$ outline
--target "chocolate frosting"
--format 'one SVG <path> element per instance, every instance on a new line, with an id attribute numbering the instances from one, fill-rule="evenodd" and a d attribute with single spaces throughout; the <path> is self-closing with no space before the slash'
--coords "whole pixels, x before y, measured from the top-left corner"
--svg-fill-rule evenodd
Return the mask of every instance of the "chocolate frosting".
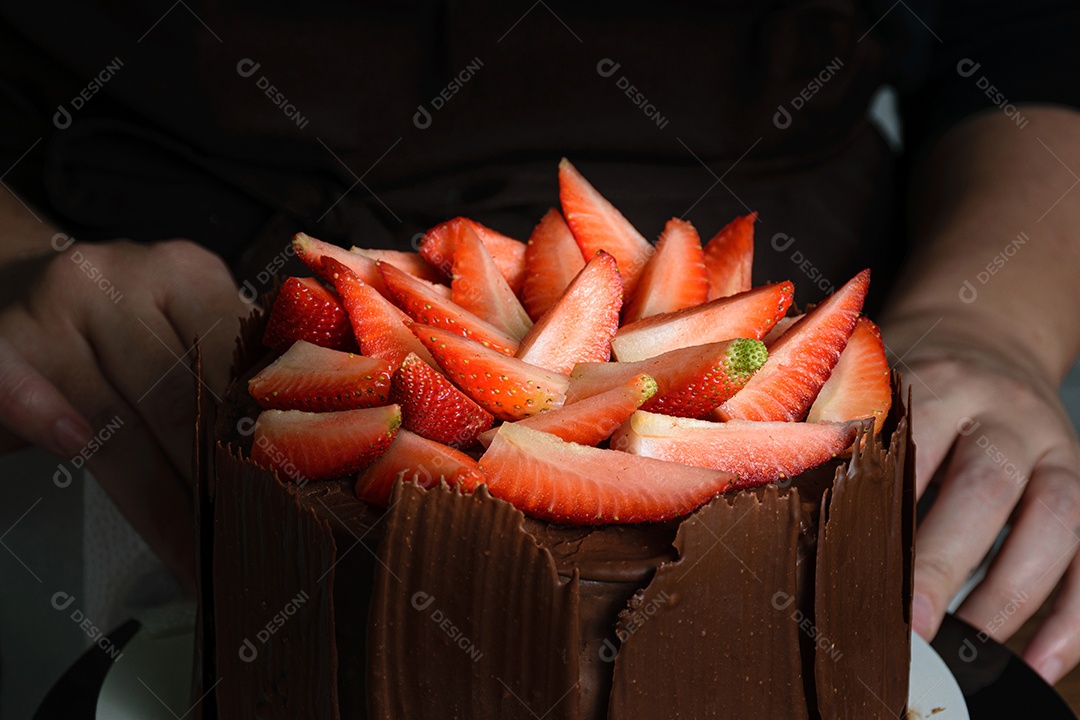
<path id="1" fill-rule="evenodd" d="M 386 521 L 386 535 L 380 547 L 369 632 L 369 717 L 388 720 L 404 718 L 546 718 L 571 720 L 579 718 L 578 655 L 578 578 L 560 579 L 551 556 L 523 529 L 524 515 L 512 505 L 492 498 L 484 487 L 472 495 L 463 495 L 444 487 L 425 491 L 414 483 L 398 484 Z"/>
<path id="2" fill-rule="evenodd" d="M 798 593 L 796 565 L 801 507 L 797 491 L 783 494 L 773 485 L 760 494 L 746 493 L 714 500 L 681 525 L 675 543 L 679 559 L 659 566 L 653 580 L 619 617 L 618 634 L 624 639 L 615 663 L 609 720 L 644 717 L 803 719 L 808 717 L 803 685 L 798 621 L 793 618 Z"/>
<path id="3" fill-rule="evenodd" d="M 219 446 L 216 454 L 217 478 L 215 493 L 213 572 L 217 671 L 221 679 L 216 688 L 218 712 L 221 718 L 295 719 L 300 717 L 338 720 L 339 714 L 334 588 L 338 550 L 333 534 L 312 509 L 301 506 L 296 491 L 280 483 L 274 474 Z"/>
<path id="4" fill-rule="evenodd" d="M 822 718 L 901 718 L 907 703 L 910 656 L 910 618 L 905 595 L 905 519 L 902 510 L 906 459 L 902 445 L 908 434 L 907 418 L 901 420 L 887 454 L 878 441 L 860 436 L 850 463 L 837 471 L 833 489 L 823 501 L 822 520 L 819 525 L 815 599 L 816 646 L 815 669 L 818 704 Z"/>

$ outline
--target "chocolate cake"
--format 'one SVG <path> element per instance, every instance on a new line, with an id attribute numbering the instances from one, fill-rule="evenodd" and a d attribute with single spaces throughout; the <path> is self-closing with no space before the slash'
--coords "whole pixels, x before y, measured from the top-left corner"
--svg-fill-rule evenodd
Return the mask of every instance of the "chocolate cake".
<path id="1" fill-rule="evenodd" d="M 472 494 L 399 482 L 387 512 L 373 510 L 355 497 L 350 480 L 293 485 L 249 461 L 251 425 L 258 409 L 246 392 L 246 378 L 268 361 L 259 343 L 261 319 L 245 325 L 237 353 L 237 381 L 220 403 L 200 395 L 197 479 L 201 586 L 195 699 L 204 718 L 365 718 L 395 720 L 426 718 L 550 718 L 554 720 L 649 718 L 897 718 L 907 705 L 914 517 L 913 452 L 906 402 L 896 396 L 881 437 L 859 436 L 850 459 L 832 461 L 784 484 L 722 495 L 682 520 L 644 525 L 569 527 L 533 520 L 481 488 Z"/>

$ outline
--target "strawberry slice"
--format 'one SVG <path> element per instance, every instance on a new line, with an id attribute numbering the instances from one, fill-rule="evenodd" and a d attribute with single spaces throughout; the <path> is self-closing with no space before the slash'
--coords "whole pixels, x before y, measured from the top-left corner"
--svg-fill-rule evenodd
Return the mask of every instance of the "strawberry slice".
<path id="1" fill-rule="evenodd" d="M 325 281 L 332 283 L 332 279 L 324 267 L 324 259 L 331 258 L 345 266 L 362 281 L 374 288 L 385 297 L 386 291 L 374 261 L 360 254 L 351 252 L 339 246 L 315 238 L 301 232 L 294 236 L 292 246 L 296 256 L 315 273 Z"/>
<path id="2" fill-rule="evenodd" d="M 691 467 L 563 441 L 556 436 L 511 423 L 501 426 L 490 447 L 478 463 L 486 476 L 491 494 L 511 503 L 530 516 L 568 525 L 656 522 L 686 514 L 732 486 L 737 479 L 730 473 Z"/>
<path id="3" fill-rule="evenodd" d="M 829 378 L 822 387 L 808 414 L 807 422 L 841 422 L 865 418 L 874 418 L 874 433 L 880 433 L 891 406 L 892 395 L 890 383 L 890 370 L 879 328 L 865 316 L 860 318 Z"/>
<path id="4" fill-rule="evenodd" d="M 739 476 L 733 487 L 745 488 L 796 476 L 831 459 L 851 445 L 857 434 L 859 423 L 808 423 L 733 421 L 722 423 L 686 418 L 677 418 L 638 410 L 612 437 L 611 447 L 636 455 L 699 467 L 723 470 Z"/>
<path id="5" fill-rule="evenodd" d="M 792 302 L 794 289 L 790 281 L 764 286 L 726 298 L 722 298 L 694 307 L 654 316 L 623 326 L 616 334 L 612 342 L 612 352 L 618 360 L 631 362 L 653 357 L 675 349 L 735 338 L 762 339 L 785 313 Z"/>
<path id="6" fill-rule="evenodd" d="M 608 252 L 616 259 L 627 297 L 632 297 L 641 272 L 654 251 L 653 247 L 613 205 L 598 192 L 577 170 L 567 159 L 563 158 L 559 165 L 560 200 L 565 218 L 586 260 L 591 259 L 600 249 Z"/>
<path id="7" fill-rule="evenodd" d="M 625 309 L 623 315 L 624 322 L 629 323 L 643 318 L 699 305 L 708 299 L 709 284 L 703 259 L 703 252 L 699 236 L 691 223 L 673 217 L 667 223 L 656 247 L 656 251 L 644 267 L 632 300 Z"/>
<path id="8" fill-rule="evenodd" d="M 500 419 L 510 421 L 518 420 L 563 405 L 568 378 L 505 355 L 447 330 L 415 323 L 410 329 L 430 351 L 450 381 L 487 411 Z"/>
<path id="9" fill-rule="evenodd" d="M 395 404 L 381 407 L 319 413 L 296 410 L 264 410 L 256 420 L 251 459 L 256 464 L 277 470 L 281 478 L 300 483 L 335 478 L 353 473 L 372 462 L 388 448 L 401 422 L 401 411 Z"/>
<path id="10" fill-rule="evenodd" d="M 573 279 L 584 266 L 585 260 L 569 227 L 557 209 L 550 209 L 533 231 L 527 244 L 525 257 L 526 271 L 522 291 L 522 301 L 531 319 L 538 320 L 555 303 Z"/>
<path id="11" fill-rule="evenodd" d="M 330 256 L 323 259 L 324 270 L 330 277 L 342 299 L 342 303 L 350 319 L 355 337 L 363 354 L 389 361 L 395 368 L 411 352 L 428 361 L 434 362 L 425 348 L 408 329 L 405 324 L 410 319 L 372 287 L 361 280 L 344 265 Z"/>
<path id="12" fill-rule="evenodd" d="M 707 272 L 709 287 L 708 299 L 712 300 L 733 295 L 750 290 L 752 286 L 752 275 L 754 232 L 754 224 L 757 217 L 757 212 L 737 217 L 717 233 L 704 247 L 704 261 Z"/>
<path id="13" fill-rule="evenodd" d="M 699 417 L 714 409 L 737 392 L 766 361 L 767 353 L 762 341 L 743 338 L 673 350 L 655 357 L 635 362 L 580 363 L 573 368 L 566 401 L 568 410 L 585 399 L 615 387 L 640 373 L 646 373 L 656 379 L 658 393 L 642 406 L 643 410 L 683 417 Z"/>
<path id="14" fill-rule="evenodd" d="M 516 355 L 520 360 L 566 375 L 577 362 L 606 361 L 611 355 L 611 341 L 617 330 L 622 299 L 622 285 L 615 259 L 605 251 L 599 251 L 583 268 L 555 304 L 533 327 L 521 342 Z"/>
<path id="15" fill-rule="evenodd" d="M 472 228 L 488 250 L 501 273 L 515 293 L 519 292 L 524 278 L 525 266 L 525 247 L 524 243 L 504 235 L 477 222 L 463 217 L 457 217 L 433 228 L 426 233 L 419 248 L 420 255 L 432 266 L 438 269 L 447 276 L 451 275 L 458 243 L 465 228 Z"/>
<path id="16" fill-rule="evenodd" d="M 568 442 L 594 446 L 609 437 L 644 402 L 653 397 L 657 390 L 657 382 L 646 374 L 639 374 L 608 390 L 597 394 L 572 405 L 567 405 L 516 422 L 516 424 L 552 434 Z M 481 434 L 478 439 L 485 447 L 489 446 L 497 431 L 496 427 Z"/>
<path id="17" fill-rule="evenodd" d="M 466 447 L 474 443 L 478 434 L 493 426 L 494 418 L 453 385 L 440 373 L 414 354 L 409 354 L 393 376 L 393 383 L 390 393 L 390 401 L 401 406 L 403 427 L 431 440 L 456 447 Z"/>
<path id="18" fill-rule="evenodd" d="M 436 284 L 443 283 L 444 277 L 438 270 L 427 263 L 419 253 L 387 249 L 362 248 L 354 246 L 350 248 L 350 252 L 358 254 L 374 262 L 384 262 L 390 264 L 412 276 Z"/>
<path id="19" fill-rule="evenodd" d="M 392 365 L 384 360 L 325 348 L 300 340 L 280 357 L 249 380 L 248 391 L 263 408 L 304 410 L 316 412 L 353 409 L 385 405 L 389 396 Z"/>
<path id="20" fill-rule="evenodd" d="M 807 314 L 778 339 L 769 351 L 769 359 L 742 390 L 715 411 L 716 419 L 774 420 L 797 421 L 804 417 L 830 374 L 856 325 L 869 284 L 869 270 L 864 270 Z"/>
<path id="21" fill-rule="evenodd" d="M 354 350 L 356 346 L 349 319 L 338 298 L 315 279 L 290 277 L 284 282 L 272 307 L 263 338 L 263 345 L 277 352 L 284 352 L 298 340 L 303 340 L 325 347 L 344 350 Z"/>
<path id="22" fill-rule="evenodd" d="M 412 277 L 392 266 L 379 263 L 378 267 L 392 301 L 415 321 L 437 327 L 444 328 L 511 356 L 515 353 L 519 345 L 517 339 L 453 302 L 431 291 L 430 287 L 422 281 Z"/>
<path id="23" fill-rule="evenodd" d="M 799 320 L 804 316 L 802 313 L 795 315 L 789 315 L 779 320 L 766 336 L 763 341 L 767 348 L 772 346 L 779 338 Z"/>
<path id="24" fill-rule="evenodd" d="M 433 487 L 444 481 L 452 486 L 460 485 L 469 492 L 486 481 L 474 460 L 460 451 L 418 435 L 405 429 L 400 429 L 387 450 L 381 457 L 360 474 L 355 485 L 355 492 L 361 500 L 378 507 L 387 507 L 390 503 L 394 483 L 399 479 L 408 482 L 416 482 L 426 488 Z"/>
<path id="25" fill-rule="evenodd" d="M 466 225 L 461 234 L 453 262 L 452 300 L 456 304 L 500 329 L 504 333 L 518 340 L 524 337 L 532 326 L 532 322 L 513 291 L 504 279 L 490 254 L 475 232 Z"/>

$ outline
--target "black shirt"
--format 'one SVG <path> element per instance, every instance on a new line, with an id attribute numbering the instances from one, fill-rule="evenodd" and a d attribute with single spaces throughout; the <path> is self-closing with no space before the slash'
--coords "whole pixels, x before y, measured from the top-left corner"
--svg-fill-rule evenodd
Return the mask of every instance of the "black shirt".
<path id="1" fill-rule="evenodd" d="M 655 238 L 667 217 L 686 214 L 706 239 L 736 214 L 759 211 L 756 281 L 791 277 L 802 300 L 814 300 L 867 264 L 885 276 L 904 252 L 896 158 L 866 115 L 872 97 L 886 83 L 901 92 L 907 152 L 915 151 L 956 120 L 982 110 L 1011 113 L 1023 132 L 1021 102 L 1077 103 L 1080 56 L 1071 37 L 1080 9 L 1066 2 L 855 2 L 844 0 L 647 3 L 461 2 L 350 3 L 319 0 L 300 9 L 287 4 L 193 0 L 171 4 L 51 0 L 6 8 L 0 102 L 4 180 L 79 239 L 192 237 L 225 255 L 243 277 L 251 277 L 301 229 L 348 245 L 407 247 L 417 232 L 452 215 L 466 214 L 522 239 L 557 197 L 556 164 L 566 154 L 646 235 Z"/>

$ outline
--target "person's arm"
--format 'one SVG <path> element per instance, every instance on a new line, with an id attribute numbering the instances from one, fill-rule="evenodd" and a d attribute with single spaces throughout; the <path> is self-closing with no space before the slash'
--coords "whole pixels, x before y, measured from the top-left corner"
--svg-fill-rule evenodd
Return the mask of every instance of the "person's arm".
<path id="1" fill-rule="evenodd" d="M 1080 354 L 1080 113 L 1068 109 L 1029 106 L 1020 109 L 1029 121 L 1023 129 L 1001 112 L 991 110 L 969 118 L 947 131 L 913 176 L 914 249 L 882 321 L 885 340 L 913 390 L 918 490 L 921 495 L 941 465 L 939 494 L 917 534 L 914 622 L 916 631 L 928 638 L 935 634 L 950 600 L 985 555 L 1006 523 L 1013 527 L 988 574 L 959 610 L 960 617 L 996 639 L 1007 638 L 1040 607 L 1063 578 L 1053 612 L 1025 652 L 1023 657 L 1052 683 L 1080 661 L 1080 452 L 1075 433 L 1058 398 L 1058 386 Z"/>
<path id="2" fill-rule="evenodd" d="M 0 452 L 28 442 L 67 459 L 79 456 L 134 527 L 179 579 L 194 583 L 194 541 L 190 488 L 194 416 L 194 379 L 190 371 L 192 338 L 201 336 L 209 385 L 217 394 L 224 388 L 240 315 L 248 312 L 222 259 L 186 240 L 139 245 L 123 241 L 95 244 L 75 242 L 42 221 L 4 188 L 0 192 Z"/>

